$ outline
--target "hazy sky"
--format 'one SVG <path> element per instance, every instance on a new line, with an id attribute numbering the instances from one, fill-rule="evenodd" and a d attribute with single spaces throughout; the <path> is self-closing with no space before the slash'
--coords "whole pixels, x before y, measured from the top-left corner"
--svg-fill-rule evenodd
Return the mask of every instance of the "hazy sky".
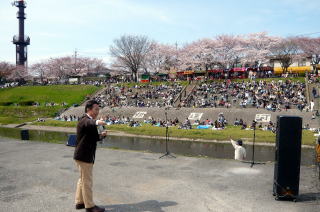
<path id="1" fill-rule="evenodd" d="M 265 31 L 272 35 L 289 36 L 319 32 L 320 9 L 320 0 L 183 0 L 50 0 L 28 0 L 26 9 L 27 17 L 25 24 L 25 33 L 31 37 L 31 44 L 29 48 L 29 64 L 46 58 L 73 54 L 75 49 L 79 50 L 79 55 L 97 57 L 109 61 L 108 49 L 113 40 L 124 34 L 146 35 L 150 38 L 163 43 L 183 45 L 184 43 L 206 37 L 212 37 L 219 34 L 242 34 Z M 15 62 L 15 48 L 11 41 L 14 34 L 18 34 L 18 21 L 16 17 L 17 8 L 11 6 L 12 0 L 0 0 L 0 60 Z M 320 33 L 312 35 L 320 36 Z"/>

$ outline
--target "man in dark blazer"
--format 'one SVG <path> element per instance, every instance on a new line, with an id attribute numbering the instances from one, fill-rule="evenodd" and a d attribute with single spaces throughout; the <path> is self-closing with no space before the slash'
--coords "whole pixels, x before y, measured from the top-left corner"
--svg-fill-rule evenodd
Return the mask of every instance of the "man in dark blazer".
<path id="1" fill-rule="evenodd" d="M 86 212 L 102 212 L 106 210 L 95 205 L 93 201 L 92 188 L 92 172 L 93 166 L 95 159 L 95 155 L 97 144 L 97 142 L 107 135 L 106 131 L 102 132 L 99 136 L 97 128 L 98 125 L 105 125 L 105 122 L 100 120 L 96 120 L 99 113 L 99 107 L 98 102 L 91 100 L 86 103 L 85 110 L 86 114 L 79 120 L 77 127 L 77 143 L 75 149 L 74 155 L 74 159 L 77 165 L 80 172 L 80 177 L 77 184 L 76 195 L 75 199 L 76 209 L 86 209 Z"/>

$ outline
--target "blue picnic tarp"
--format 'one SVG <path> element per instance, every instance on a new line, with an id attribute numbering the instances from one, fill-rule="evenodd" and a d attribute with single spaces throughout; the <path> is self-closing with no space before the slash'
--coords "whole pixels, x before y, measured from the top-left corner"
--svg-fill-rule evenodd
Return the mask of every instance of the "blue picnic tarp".
<path id="1" fill-rule="evenodd" d="M 197 129 L 208 129 L 212 127 L 211 125 L 199 125 L 198 124 Z"/>

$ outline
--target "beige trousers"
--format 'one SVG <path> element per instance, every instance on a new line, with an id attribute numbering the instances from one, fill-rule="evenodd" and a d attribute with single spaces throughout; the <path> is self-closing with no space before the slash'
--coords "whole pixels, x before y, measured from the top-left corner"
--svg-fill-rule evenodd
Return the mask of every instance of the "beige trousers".
<path id="1" fill-rule="evenodd" d="M 93 203 L 92 184 L 92 177 L 93 163 L 88 163 L 76 160 L 75 161 L 80 173 L 80 177 L 78 181 L 77 186 L 75 200 L 75 204 L 84 204 L 86 209 L 87 208 L 91 208 L 95 206 L 94 201 Z"/>

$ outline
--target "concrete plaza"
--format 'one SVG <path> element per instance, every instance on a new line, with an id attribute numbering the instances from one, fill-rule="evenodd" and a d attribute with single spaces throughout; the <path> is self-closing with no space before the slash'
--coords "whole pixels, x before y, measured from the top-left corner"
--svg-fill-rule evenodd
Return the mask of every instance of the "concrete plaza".
<path id="1" fill-rule="evenodd" d="M 251 168 L 246 164 L 231 160 L 196 158 L 179 156 L 175 159 L 158 159 L 161 154 L 156 154 L 119 150 L 106 149 L 98 148 L 96 162 L 94 166 L 94 198 L 97 205 L 105 207 L 107 211 L 118 212 L 141 212 L 146 211 L 159 212 L 164 211 L 187 212 L 226 211 L 288 211 L 292 212 L 297 211 L 320 212 L 320 198 L 319 183 L 316 177 L 316 171 L 314 167 L 301 166 L 300 189 L 300 197 L 297 203 L 289 201 L 275 201 L 272 195 L 273 163 L 269 163 L 265 165 L 257 165 Z M 65 212 L 74 211 L 74 195 L 78 172 L 72 158 L 74 149 L 61 144 L 53 144 L 38 142 L 22 141 L 4 138 L 0 138 L 0 212 L 33 212 L 37 211 L 56 212 Z"/>

